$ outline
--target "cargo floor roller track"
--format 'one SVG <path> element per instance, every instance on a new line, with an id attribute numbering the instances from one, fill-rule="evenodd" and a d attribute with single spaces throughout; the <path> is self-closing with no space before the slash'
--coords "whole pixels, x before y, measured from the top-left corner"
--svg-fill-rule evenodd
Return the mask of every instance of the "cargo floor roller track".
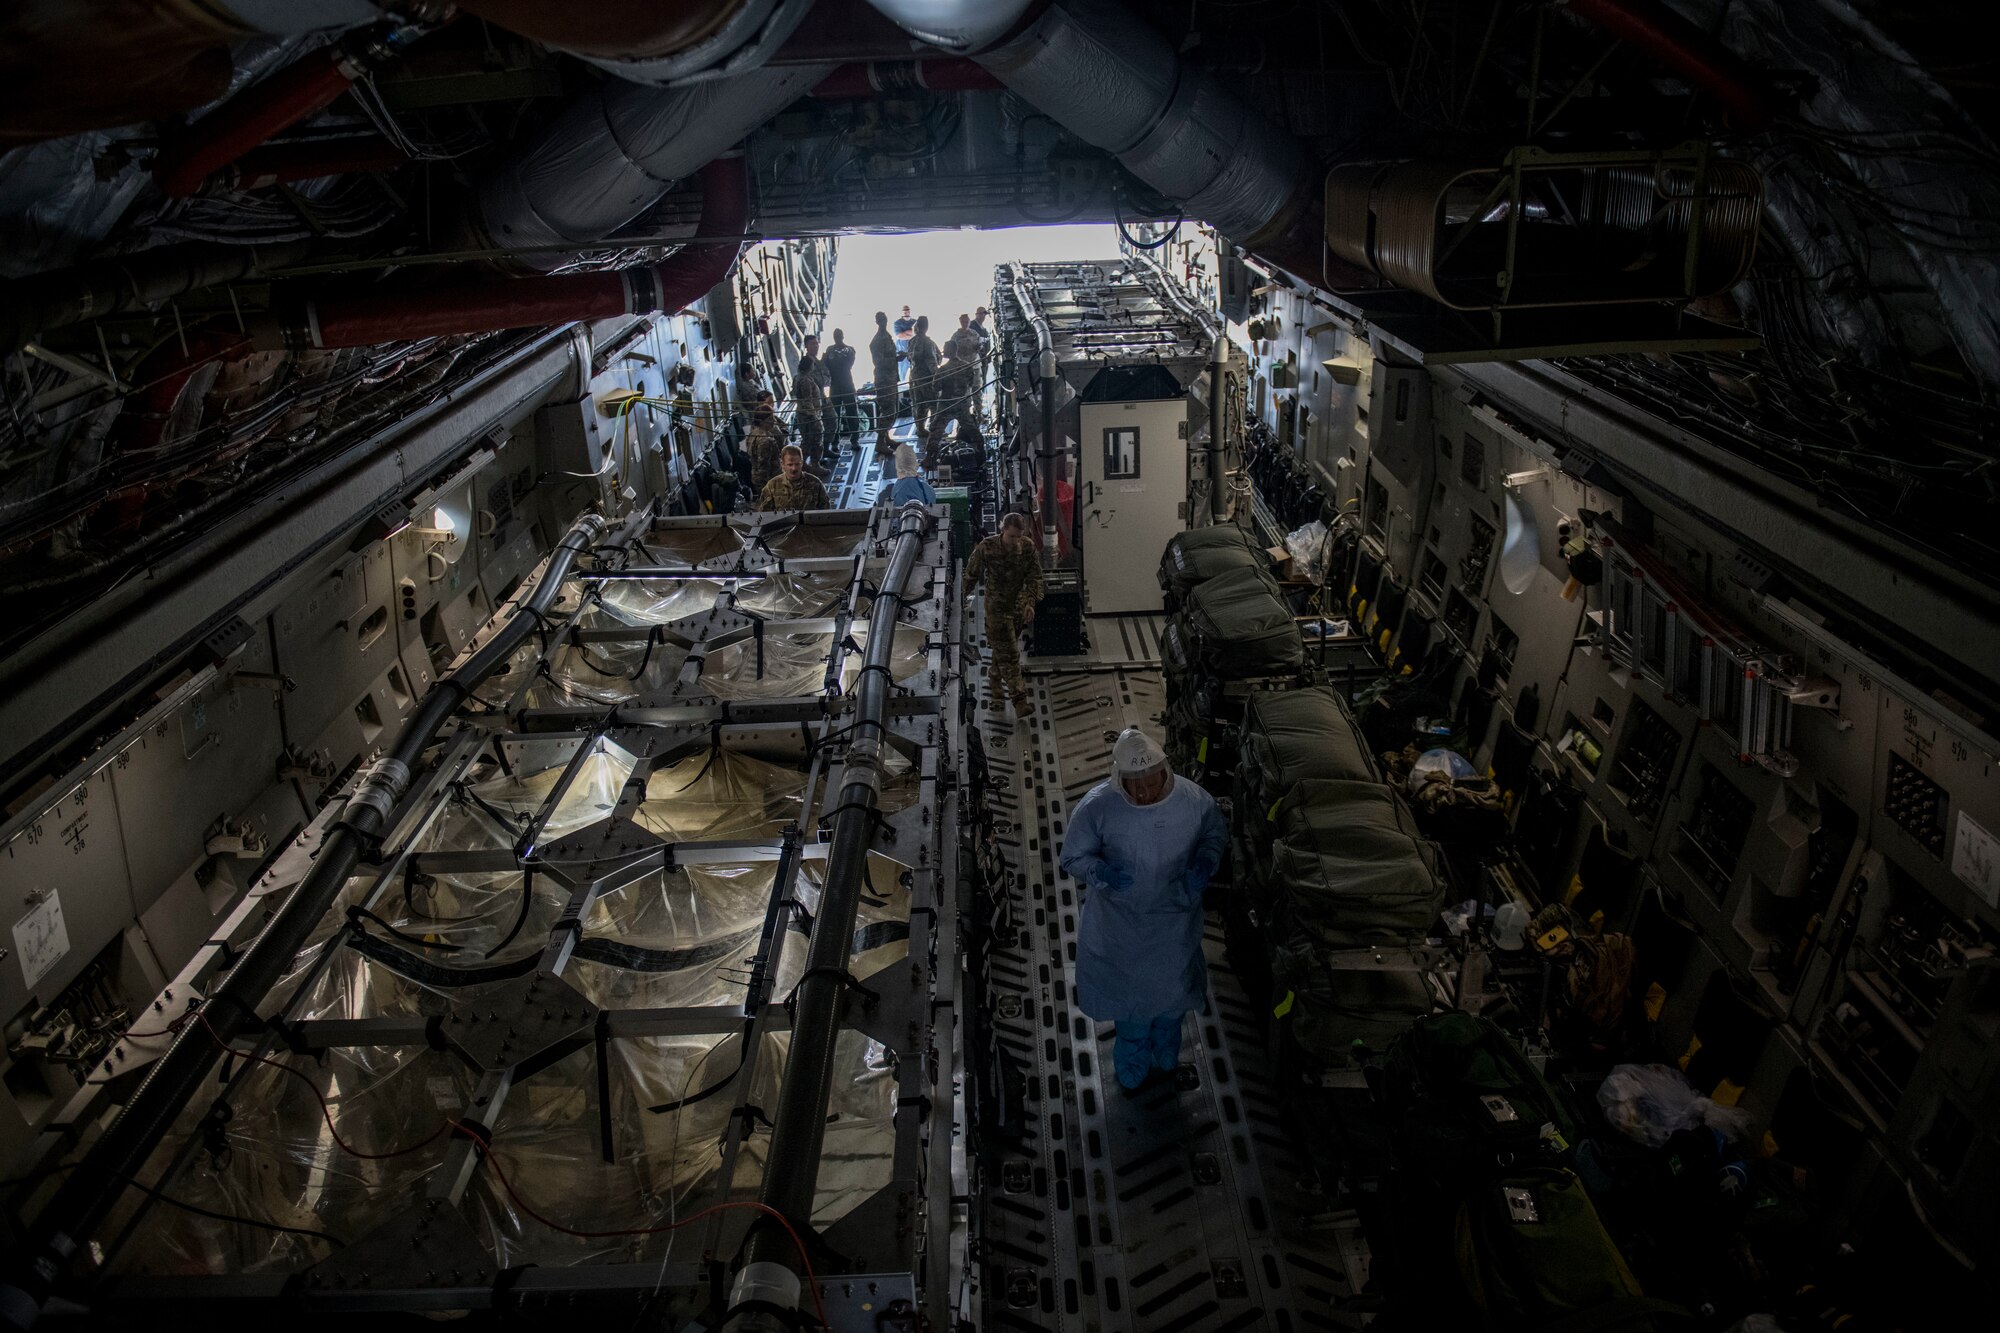
<path id="1" fill-rule="evenodd" d="M 1206 1011 L 1187 1020 L 1178 1087 L 1157 1086 L 1135 1100 L 1120 1093 L 1110 1071 L 1112 1025 L 1094 1023 L 1072 1007 L 1079 888 L 1056 865 L 1069 808 L 1108 772 L 1111 740 L 1127 724 L 1157 732 L 1164 691 L 1158 669 L 1096 662 L 1032 673 L 1033 716 L 1018 726 L 994 709 L 982 682 L 978 722 L 992 767 L 994 807 L 1010 875 L 1016 944 L 993 953 L 991 1001 L 999 1043 L 1028 1073 L 1028 1134 L 1004 1156 L 983 1197 L 982 1275 L 987 1328 L 1156 1333 L 1359 1328 L 1360 1316 L 1337 1309 L 1365 1279 L 1365 1253 L 1352 1215 L 1325 1213 L 1282 1121 L 1261 1034 L 1265 1017 L 1247 1001 L 1223 954 L 1220 924 L 1212 919 L 1206 943 L 1211 978 Z"/>

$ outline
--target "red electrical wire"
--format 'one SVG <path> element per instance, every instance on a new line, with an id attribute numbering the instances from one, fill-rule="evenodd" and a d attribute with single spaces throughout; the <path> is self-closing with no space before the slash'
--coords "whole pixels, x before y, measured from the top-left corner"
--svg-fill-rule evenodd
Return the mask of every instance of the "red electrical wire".
<path id="1" fill-rule="evenodd" d="M 310 1076 L 289 1064 L 245 1051 L 235 1050 L 222 1039 L 202 1013 L 195 1015 L 210 1036 L 225 1053 L 241 1056 L 248 1060 L 273 1067 L 301 1080 L 317 1100 L 330 1135 L 336 1145 L 350 1155 L 363 1160 L 385 1160 L 408 1155 L 428 1146 L 447 1133 L 454 1122 L 446 1122 L 425 1139 L 410 1146 L 387 1152 L 375 1153 L 360 1150 L 347 1143 L 337 1129 L 327 1099 Z"/>
<path id="2" fill-rule="evenodd" d="M 366 1160 L 383 1160 L 407 1155 L 428 1146 L 453 1129 L 472 1139 L 513 1203 L 529 1216 L 551 1230 L 579 1238 L 592 1239 L 663 1234 L 729 1209 L 751 1209 L 774 1218 L 785 1230 L 798 1251 L 820 1325 L 831 1328 L 807 1248 L 794 1224 L 780 1211 L 758 1201 L 729 1201 L 714 1205 L 666 1226 L 604 1230 L 579 1230 L 554 1221 L 537 1210 L 516 1191 L 489 1139 L 459 1121 L 447 1118 L 431 1136 L 407 1147 L 384 1153 L 364 1152 L 347 1143 L 337 1130 L 326 1098 L 309 1075 L 287 1063 L 230 1047 L 199 1010 L 192 1014 L 223 1051 L 278 1069 L 303 1081 L 317 1100 L 334 1143 L 349 1155 Z"/>

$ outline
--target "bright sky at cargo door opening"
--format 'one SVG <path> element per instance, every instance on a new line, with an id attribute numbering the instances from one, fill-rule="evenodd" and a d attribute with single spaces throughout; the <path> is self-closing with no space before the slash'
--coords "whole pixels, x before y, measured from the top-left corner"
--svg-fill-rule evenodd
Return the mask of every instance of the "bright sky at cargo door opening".
<path id="1" fill-rule="evenodd" d="M 913 314 L 930 316 L 932 336 L 940 340 L 956 327 L 959 313 L 972 315 L 980 305 L 990 305 L 995 265 L 1009 261 L 1116 260 L 1119 256 L 1116 226 L 1096 224 L 985 230 L 954 230 L 892 235 L 869 234 L 844 237 L 839 242 L 834 288 L 824 336 L 829 343 L 833 327 L 843 329 L 849 342 L 865 349 L 874 332 L 873 315 L 879 309 L 895 320 L 906 303 Z M 857 378 L 866 379 L 866 367 L 857 367 Z"/>

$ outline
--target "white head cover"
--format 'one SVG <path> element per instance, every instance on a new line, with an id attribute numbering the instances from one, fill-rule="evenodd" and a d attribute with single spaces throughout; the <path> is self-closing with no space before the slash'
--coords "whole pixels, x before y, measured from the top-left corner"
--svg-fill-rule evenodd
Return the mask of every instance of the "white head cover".
<path id="1" fill-rule="evenodd" d="M 1137 728 L 1126 728 L 1116 739 L 1112 752 L 1114 771 L 1121 777 L 1145 773 L 1167 764 L 1167 757 L 1159 745 Z"/>
<path id="2" fill-rule="evenodd" d="M 913 446 L 906 444 L 897 446 L 894 459 L 896 476 L 900 478 L 919 476 L 920 466 L 919 456 Z"/>

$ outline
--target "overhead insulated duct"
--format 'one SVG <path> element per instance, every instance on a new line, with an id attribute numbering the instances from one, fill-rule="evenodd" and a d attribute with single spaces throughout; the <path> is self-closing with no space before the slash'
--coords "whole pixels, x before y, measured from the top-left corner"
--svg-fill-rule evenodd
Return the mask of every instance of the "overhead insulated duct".
<path id="1" fill-rule="evenodd" d="M 1185 64 L 1160 34 L 1121 5 L 1107 0 L 1066 0 L 1050 7 L 1018 34 L 973 55 L 978 62 L 1071 133 L 1112 155 L 1153 190 L 1246 248 L 1303 274 L 1317 275 L 1319 251 L 1314 222 L 1301 245 L 1294 225 L 1314 211 L 1316 193 L 1305 153 L 1292 137 L 1248 108 L 1213 75 Z M 901 22 L 908 5 L 876 0 L 877 8 Z M 905 28 L 920 37 L 924 28 L 913 21 Z"/>
<path id="2" fill-rule="evenodd" d="M 309 301 L 275 336 L 268 330 L 259 334 L 260 345 L 283 344 L 297 348 L 362 346 L 398 340 L 457 335 L 661 311 L 674 312 L 698 300 L 727 276 L 741 249 L 748 222 L 747 166 L 740 156 L 714 160 L 702 169 L 703 199 L 698 235 L 731 239 L 693 242 L 660 264 L 589 273 L 500 279 L 443 289 L 395 289 L 355 295 L 335 295 Z"/>
<path id="3" fill-rule="evenodd" d="M 1033 0 L 870 0 L 874 7 L 919 40 L 949 52 L 974 53 L 1003 37 L 1031 6 Z"/>
<path id="4" fill-rule="evenodd" d="M 569 261 L 567 248 L 607 237 L 659 199 L 674 183 L 730 150 L 747 134 L 827 77 L 832 65 L 767 68 L 740 77 L 666 90 L 619 82 L 605 82 L 569 104 L 525 150 L 481 185 L 474 223 L 495 247 L 514 250 L 522 267 L 550 269 Z M 717 234 L 704 223 L 702 235 Z"/>
<path id="5" fill-rule="evenodd" d="M 1698 147 L 1669 153 L 1563 155 L 1522 147 L 1495 166 L 1433 161 L 1343 164 L 1327 175 L 1325 210 L 1327 242 L 1338 257 L 1445 305 L 1462 310 L 1686 300 L 1726 290 L 1742 279 L 1754 255 L 1762 204 L 1762 180 L 1754 168 L 1740 161 L 1717 158 Z"/>
<path id="6" fill-rule="evenodd" d="M 0 286 L 0 350 L 11 351 L 39 335 L 89 319 L 158 305 L 195 290 L 281 268 L 304 259 L 312 251 L 310 242 L 285 242 L 270 247 L 192 243 L 159 247 L 130 255 L 27 277 Z"/>
<path id="7" fill-rule="evenodd" d="M 655 0 L 601 0 L 585 5 L 553 5 L 544 0 L 461 0 L 457 8 L 521 35 L 578 56 L 629 59 L 656 59 L 675 55 L 717 40 L 740 24 L 763 21 L 776 6 L 776 0 L 689 0 L 665 5 Z"/>
<path id="8" fill-rule="evenodd" d="M 696 0 L 692 3 L 659 4 L 656 0 L 615 0 L 611 3 L 576 6 L 549 5 L 545 0 L 475 0 L 462 6 L 514 31 L 567 51 L 625 80 L 658 86 L 675 86 L 739 76 L 764 66 L 812 8 L 812 0 Z"/>

